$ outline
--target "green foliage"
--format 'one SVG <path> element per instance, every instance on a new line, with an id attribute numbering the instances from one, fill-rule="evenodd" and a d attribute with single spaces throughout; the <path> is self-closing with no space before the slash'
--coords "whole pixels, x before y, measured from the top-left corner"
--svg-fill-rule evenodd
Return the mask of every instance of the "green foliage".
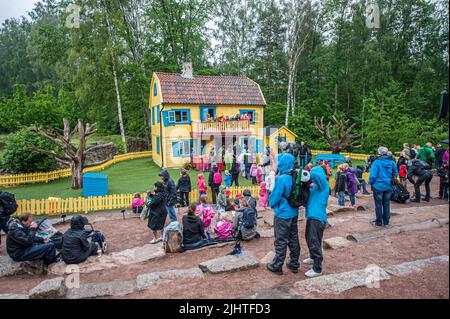
<path id="1" fill-rule="evenodd" d="M 22 129 L 16 133 L 10 135 L 6 138 L 1 167 L 9 170 L 13 173 L 21 173 L 44 172 L 54 170 L 57 168 L 55 159 L 45 154 L 34 152 L 30 150 L 30 144 L 34 145 L 39 148 L 47 150 L 55 150 L 54 146 L 46 140 L 39 136 L 37 134 L 26 129 Z"/>

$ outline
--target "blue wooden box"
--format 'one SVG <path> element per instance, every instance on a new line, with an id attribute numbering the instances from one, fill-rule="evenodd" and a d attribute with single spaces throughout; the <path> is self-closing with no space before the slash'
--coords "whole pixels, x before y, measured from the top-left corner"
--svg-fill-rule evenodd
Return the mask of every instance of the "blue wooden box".
<path id="1" fill-rule="evenodd" d="M 87 173 L 83 175 L 83 197 L 100 196 L 104 196 L 108 195 L 108 175 L 104 174 L 94 173 Z"/>

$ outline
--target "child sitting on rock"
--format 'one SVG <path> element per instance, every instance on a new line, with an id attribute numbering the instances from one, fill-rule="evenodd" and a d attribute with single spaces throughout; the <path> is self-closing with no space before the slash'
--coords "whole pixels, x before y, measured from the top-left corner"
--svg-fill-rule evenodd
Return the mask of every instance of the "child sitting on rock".
<path id="1" fill-rule="evenodd" d="M 144 204 L 144 201 L 141 197 L 140 193 L 135 193 L 132 202 L 132 209 L 133 213 L 138 214 L 139 214 L 142 212 Z"/>
<path id="2" fill-rule="evenodd" d="M 241 239 L 245 241 L 249 241 L 255 238 L 259 238 L 260 237 L 257 231 L 257 224 L 255 210 L 250 207 L 248 201 L 244 198 L 240 200 L 240 208 L 236 211 L 236 215 L 234 219 L 234 229 L 236 233 L 241 232 Z"/>
<path id="3" fill-rule="evenodd" d="M 219 188 L 218 203 L 218 209 L 222 210 L 223 211 L 230 211 L 232 210 L 232 206 L 227 194 L 228 192 L 227 188 L 225 186 L 221 185 Z"/>
<path id="4" fill-rule="evenodd" d="M 202 220 L 206 235 L 209 241 L 210 238 L 211 240 L 212 220 L 213 219 L 215 214 L 212 205 L 208 203 L 208 200 L 207 195 L 202 195 L 200 198 L 200 204 L 197 206 L 196 211 L 196 215 L 200 217 Z"/>
<path id="5" fill-rule="evenodd" d="M 262 182 L 259 194 L 259 198 L 258 205 L 260 208 L 266 208 L 268 205 L 268 191 L 266 187 L 266 183 L 264 182 Z"/>
<path id="6" fill-rule="evenodd" d="M 224 240 L 233 238 L 233 228 L 232 219 L 229 213 L 224 212 L 220 214 L 219 219 L 214 229 L 218 239 Z"/>

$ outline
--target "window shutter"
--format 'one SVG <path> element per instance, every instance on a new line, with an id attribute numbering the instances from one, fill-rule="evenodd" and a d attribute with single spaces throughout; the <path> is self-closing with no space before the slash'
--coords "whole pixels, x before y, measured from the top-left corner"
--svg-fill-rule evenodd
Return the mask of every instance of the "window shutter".
<path id="1" fill-rule="evenodd" d="M 170 125 L 169 120 L 169 111 L 163 111 L 162 114 L 164 126 L 168 126 Z"/>
<path id="2" fill-rule="evenodd" d="M 172 152 L 174 157 L 179 157 L 180 155 L 180 151 L 179 142 L 172 142 Z"/>

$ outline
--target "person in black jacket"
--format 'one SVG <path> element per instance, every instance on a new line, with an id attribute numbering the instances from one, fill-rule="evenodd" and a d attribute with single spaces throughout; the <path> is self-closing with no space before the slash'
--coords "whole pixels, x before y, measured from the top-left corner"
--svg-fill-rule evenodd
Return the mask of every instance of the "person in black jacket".
<path id="1" fill-rule="evenodd" d="M 341 206 L 345 206 L 345 202 L 346 182 L 347 177 L 346 179 L 345 169 L 343 165 L 344 164 L 342 164 L 338 166 L 338 171 L 336 176 L 336 180 L 334 190 L 336 195 L 337 194 L 338 196 L 338 204 Z"/>
<path id="2" fill-rule="evenodd" d="M 414 185 L 415 191 L 415 197 L 409 201 L 414 202 L 420 202 L 421 198 L 420 190 L 420 186 L 425 182 L 425 186 L 426 194 L 424 200 L 428 202 L 430 199 L 430 183 L 433 177 L 430 165 L 424 161 L 417 159 L 412 160 L 412 165 L 408 169 L 407 179 Z M 419 177 L 416 181 L 412 177 Z"/>
<path id="3" fill-rule="evenodd" d="M 44 270 L 45 272 L 50 264 L 56 262 L 56 249 L 54 244 L 47 238 L 42 238 L 37 236 L 37 224 L 34 222 L 31 214 L 22 214 L 19 218 L 19 220 L 14 220 L 10 223 L 7 238 L 7 253 L 14 261 L 18 262 L 40 260 L 42 259 L 44 263 Z"/>
<path id="4" fill-rule="evenodd" d="M 206 237 L 204 228 L 202 220 L 197 216 L 195 214 L 197 208 L 197 204 L 190 204 L 187 215 L 183 216 L 182 222 L 183 226 L 183 246 L 185 250 L 194 249 L 202 247 L 205 243 Z"/>
<path id="5" fill-rule="evenodd" d="M 233 182 L 238 188 L 239 184 L 239 178 L 240 170 L 239 165 L 237 162 L 236 156 L 237 155 L 233 154 L 233 158 L 231 170 L 231 186 L 233 186 Z"/>
<path id="6" fill-rule="evenodd" d="M 299 154 L 300 158 L 300 167 L 303 168 L 308 162 L 308 155 L 309 149 L 306 145 L 304 141 L 301 141 L 300 145 L 298 149 Z"/>
<path id="7" fill-rule="evenodd" d="M 162 170 L 159 175 L 163 181 L 166 195 L 166 200 L 167 208 L 169 216 L 171 222 L 176 221 L 177 221 L 177 218 L 175 208 L 176 203 L 177 199 L 177 194 L 175 182 L 173 180 L 170 176 L 167 170 Z"/>
<path id="8" fill-rule="evenodd" d="M 86 217 L 78 215 L 72 217 L 71 222 L 70 229 L 65 232 L 63 236 L 63 241 L 61 255 L 63 261 L 67 264 L 78 264 L 86 261 L 89 256 L 94 256 L 98 254 L 99 247 L 96 243 L 89 240 L 84 228 L 88 223 L 88 221 Z"/>
<path id="9" fill-rule="evenodd" d="M 219 193 L 219 188 L 221 184 L 218 184 L 214 183 L 214 174 L 218 172 L 219 172 L 218 167 L 216 164 L 213 164 L 212 168 L 209 175 L 208 184 L 211 187 L 212 199 L 213 204 L 216 205 L 217 203 L 217 197 Z"/>
<path id="10" fill-rule="evenodd" d="M 445 147 L 444 149 L 440 143 L 438 143 L 435 152 L 435 164 L 437 169 L 439 169 L 443 164 L 443 156 L 446 150 Z"/>
<path id="11" fill-rule="evenodd" d="M 180 173 L 181 176 L 178 181 L 176 189 L 179 193 L 180 191 L 180 196 L 182 203 L 179 203 L 184 207 L 189 206 L 190 202 L 189 201 L 189 194 L 191 191 L 191 182 L 190 177 L 187 172 L 187 171 L 183 169 Z"/>
<path id="12" fill-rule="evenodd" d="M 149 193 L 150 200 L 149 207 L 148 228 L 153 232 L 154 238 L 150 241 L 151 245 L 162 241 L 162 235 L 165 223 L 166 218 L 168 213 L 166 202 L 166 193 L 164 184 L 160 182 L 156 182 L 154 185 L 154 194 Z M 160 236 L 157 236 L 159 232 Z"/>

